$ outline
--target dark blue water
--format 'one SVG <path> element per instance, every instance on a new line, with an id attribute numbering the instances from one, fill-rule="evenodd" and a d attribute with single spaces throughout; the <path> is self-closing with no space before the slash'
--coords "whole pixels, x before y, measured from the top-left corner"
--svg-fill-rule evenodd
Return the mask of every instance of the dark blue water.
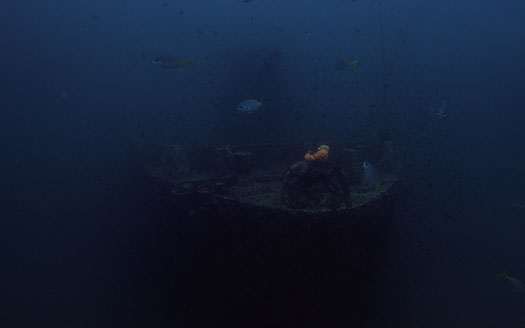
<path id="1" fill-rule="evenodd" d="M 525 282 L 525 213 L 514 204 L 525 204 L 525 4 L 520 1 L 389 1 L 385 0 L 283 1 L 81 1 L 3 1 L 0 5 L 1 80 L 0 160 L 0 327 L 164 327 L 174 322 L 166 286 L 170 286 L 169 243 L 155 218 L 157 190 L 141 167 L 133 148 L 136 143 L 231 144 L 325 140 L 350 140 L 387 131 L 404 148 L 407 190 L 393 223 L 387 260 L 377 272 L 370 273 L 377 285 L 373 290 L 374 306 L 368 327 L 525 327 L 525 294 L 516 293 L 498 274 L 503 270 Z M 193 60 L 194 69 L 164 70 L 153 65 L 152 60 L 163 53 Z M 263 99 L 264 112 L 249 118 L 235 114 L 236 105 L 245 98 Z M 445 100 L 447 117 L 441 120 L 435 113 Z M 359 61 L 354 72 L 344 60 Z"/>

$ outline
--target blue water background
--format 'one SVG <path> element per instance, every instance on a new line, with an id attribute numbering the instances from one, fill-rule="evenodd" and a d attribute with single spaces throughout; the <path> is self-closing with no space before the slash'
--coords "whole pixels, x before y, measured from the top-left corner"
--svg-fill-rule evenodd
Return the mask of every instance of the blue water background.
<path id="1" fill-rule="evenodd" d="M 408 1 L 366 0 L 212 1 L 1 1 L 0 2 L 0 91 L 0 173 L 0 326 L 5 327 L 70 327 L 161 326 L 169 320 L 169 306 L 155 298 L 168 280 L 155 259 L 168 245 L 158 238 L 149 216 L 155 197 L 144 174 L 133 160 L 133 145 L 139 143 L 230 144 L 348 139 L 373 136 L 386 129 L 404 149 L 407 182 L 406 203 L 394 222 L 387 262 L 381 272 L 370 273 L 377 281 L 377 312 L 371 324 L 378 327 L 525 327 L 524 296 L 516 293 L 497 275 L 502 269 L 525 281 L 525 214 L 513 205 L 525 201 L 525 5 L 522 1 Z M 194 69 L 162 70 L 150 62 L 163 53 L 193 60 Z M 248 118 L 234 114 L 236 105 L 245 98 L 263 99 L 264 113 Z M 439 120 L 434 113 L 446 99 L 448 118 Z M 359 61 L 355 72 L 340 62 L 344 59 Z"/>

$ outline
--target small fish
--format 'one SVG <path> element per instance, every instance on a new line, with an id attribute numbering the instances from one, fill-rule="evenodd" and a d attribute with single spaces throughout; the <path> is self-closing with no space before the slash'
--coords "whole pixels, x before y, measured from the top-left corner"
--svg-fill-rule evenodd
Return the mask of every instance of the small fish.
<path id="1" fill-rule="evenodd" d="M 259 101 L 254 99 L 247 99 L 245 100 L 244 100 L 238 105 L 236 109 L 238 113 L 253 114 L 263 108 L 262 101 L 263 100 Z"/>
<path id="2" fill-rule="evenodd" d="M 520 210 L 523 214 L 525 211 L 525 203 L 514 203 L 513 207 Z"/>
<path id="3" fill-rule="evenodd" d="M 508 275 L 505 271 L 506 270 L 502 270 L 502 271 L 498 276 L 504 279 L 510 283 L 514 291 L 518 293 L 525 293 L 525 284 L 516 278 L 513 277 Z"/>
<path id="4" fill-rule="evenodd" d="M 364 179 L 367 185 L 370 187 L 375 189 L 380 197 L 385 191 L 382 183 L 381 178 L 375 167 L 369 162 L 364 160 L 363 165 L 364 175 Z"/>
<path id="5" fill-rule="evenodd" d="M 179 68 L 185 66 L 189 68 L 189 69 L 193 69 L 192 63 L 193 59 L 185 60 L 179 57 L 171 55 L 162 55 L 154 59 L 152 63 L 157 66 L 162 68 L 169 69 L 174 69 Z"/>
<path id="6" fill-rule="evenodd" d="M 443 119 L 447 117 L 448 115 L 446 111 L 446 103 L 445 99 L 443 99 L 442 104 L 437 110 L 436 113 L 436 117 L 439 119 Z"/>
<path id="7" fill-rule="evenodd" d="M 359 62 L 357 60 L 351 61 L 345 58 L 343 58 L 344 62 L 346 62 L 350 67 L 352 71 L 352 72 L 356 72 L 356 64 L 357 66 Z"/>

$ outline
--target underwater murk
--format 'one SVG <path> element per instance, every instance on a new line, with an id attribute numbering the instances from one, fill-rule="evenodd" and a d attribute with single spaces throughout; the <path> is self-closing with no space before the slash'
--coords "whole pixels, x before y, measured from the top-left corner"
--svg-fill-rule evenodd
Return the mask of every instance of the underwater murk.
<path id="1" fill-rule="evenodd" d="M 0 168 L 0 327 L 525 327 L 525 264 L 522 260 L 525 224 L 525 130 L 525 44 L 525 4 L 517 0 L 495 1 L 291 0 L 55 2 L 0 2 L 2 50 Z"/>

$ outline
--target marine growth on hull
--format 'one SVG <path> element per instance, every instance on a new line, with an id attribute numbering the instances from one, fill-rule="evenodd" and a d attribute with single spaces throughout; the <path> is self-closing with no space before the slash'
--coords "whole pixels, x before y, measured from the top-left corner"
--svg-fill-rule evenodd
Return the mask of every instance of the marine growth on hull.
<path id="1" fill-rule="evenodd" d="M 299 144 L 265 144 L 234 146 L 203 146 L 161 145 L 143 144 L 139 146 L 144 165 L 152 175 L 170 183 L 173 194 L 178 195 L 201 193 L 212 195 L 217 199 L 227 200 L 257 206 L 296 211 L 324 211 L 345 210 L 362 205 L 372 200 L 381 198 L 388 194 L 390 188 L 398 179 L 400 164 L 398 148 L 391 140 L 380 142 L 361 143 L 357 142 L 335 142 L 317 145 Z"/>

